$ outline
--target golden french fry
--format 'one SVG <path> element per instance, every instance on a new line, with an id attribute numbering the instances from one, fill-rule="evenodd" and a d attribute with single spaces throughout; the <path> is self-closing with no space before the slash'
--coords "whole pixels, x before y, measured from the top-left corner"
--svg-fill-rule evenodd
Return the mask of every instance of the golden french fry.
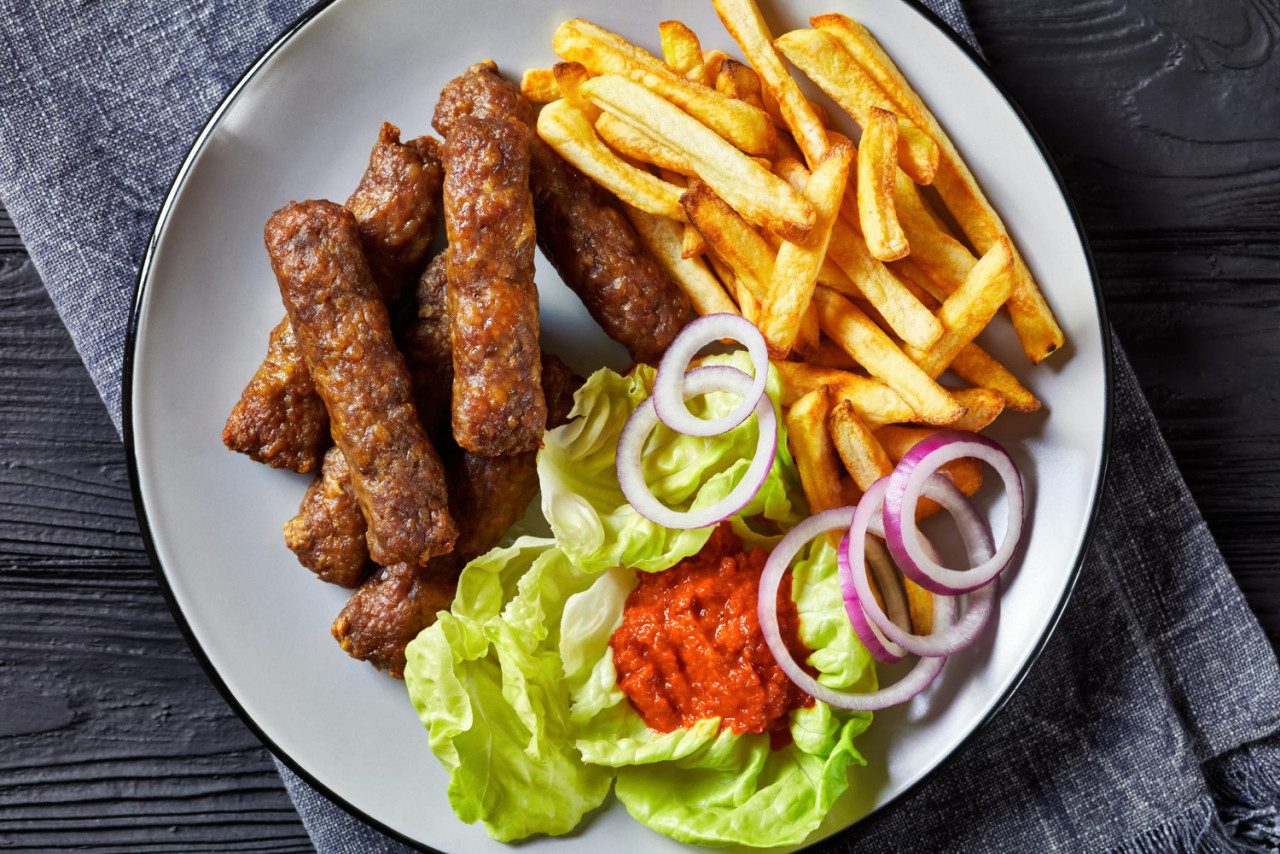
<path id="1" fill-rule="evenodd" d="M 776 136 L 773 124 L 764 111 L 743 102 L 730 99 L 710 88 L 694 83 L 648 53 L 614 34 L 584 20 L 576 19 L 561 23 L 553 38 L 553 51 L 566 60 L 581 62 L 592 74 L 620 76 L 661 96 L 730 143 L 748 154 L 766 156 L 773 154 Z M 668 133 L 659 137 L 671 138 Z"/>
<path id="2" fill-rule="evenodd" d="M 821 336 L 817 346 L 803 351 L 805 361 L 818 366 L 843 370 L 850 370 L 858 367 L 852 357 L 827 337 Z M 813 314 L 816 320 L 816 308 Z"/>
<path id="3" fill-rule="evenodd" d="M 916 419 L 929 424 L 949 424 L 965 413 L 962 405 L 922 370 L 882 330 L 851 302 L 839 294 L 819 286 L 813 296 L 822 330 L 842 347 L 873 376 L 879 379 L 899 394 L 915 412 Z"/>
<path id="4" fill-rule="evenodd" d="M 910 579 L 903 576 L 902 578 L 908 601 L 912 631 L 917 634 L 926 635 L 932 633 L 933 621 L 933 599 L 931 593 L 918 585 Z"/>
<path id="5" fill-rule="evenodd" d="M 698 37 L 687 25 L 677 20 L 668 20 L 659 23 L 660 39 L 664 60 L 671 69 L 678 74 L 686 76 L 696 69 L 700 71 L 702 67 L 702 50 Z"/>
<path id="6" fill-rule="evenodd" d="M 828 427 L 838 454 L 857 486 L 864 492 L 877 480 L 893 472 L 893 465 L 884 449 L 875 438 L 872 432 L 858 416 L 851 401 L 843 400 L 832 407 L 828 420 Z"/>
<path id="7" fill-rule="evenodd" d="M 895 153 L 897 145 L 898 127 L 896 116 L 891 112 L 874 107 L 869 110 L 858 153 L 857 172 L 857 198 L 860 228 L 871 255 L 881 261 L 892 261 L 906 256 L 910 250 L 907 238 L 899 222 L 894 203 L 894 184 L 898 170 Z"/>
<path id="8" fill-rule="evenodd" d="M 812 228 L 815 218 L 813 208 L 788 184 L 754 161 L 690 115 L 642 86 L 616 74 L 592 78 L 580 87 L 582 94 L 594 103 L 680 152 L 695 170 L 699 178 L 745 218 L 758 226 L 772 229 L 787 239 L 803 240 Z"/>
<path id="9" fill-rule="evenodd" d="M 692 258 L 706 252 L 707 244 L 698 231 L 691 223 L 686 222 L 683 226 L 682 253 L 683 258 Z M 660 177 L 675 186 L 682 187 L 687 187 L 688 181 L 684 175 L 665 169 L 660 169 Z"/>
<path id="10" fill-rule="evenodd" d="M 666 272 L 688 296 L 695 311 L 700 315 L 719 313 L 737 313 L 737 308 L 700 258 L 682 258 L 682 225 L 668 218 L 647 213 L 624 203 L 624 210 L 642 242 Z"/>
<path id="11" fill-rule="evenodd" d="M 951 370 L 967 382 L 979 387 L 995 391 L 1004 399 L 1006 408 L 1018 412 L 1036 412 L 1042 407 L 1036 396 L 1023 386 L 1011 372 L 977 345 L 971 343 L 962 348 L 950 365 Z"/>
<path id="12" fill-rule="evenodd" d="M 764 110 L 760 78 L 750 67 L 728 57 L 720 65 L 715 84 L 716 89 L 728 97 L 747 102 Z"/>
<path id="13" fill-rule="evenodd" d="M 737 304 L 739 313 L 754 324 L 759 316 L 759 303 L 728 264 L 712 249 L 708 247 L 706 258 L 726 291 L 733 297 Z"/>
<path id="14" fill-rule="evenodd" d="M 1015 271 L 1011 244 L 1002 237 L 976 264 L 963 285 L 944 301 L 938 312 L 938 317 L 947 331 L 927 351 L 906 345 L 906 351 L 929 376 L 935 378 L 946 370 L 964 347 L 973 341 L 1009 297 L 1014 287 Z"/>
<path id="15" fill-rule="evenodd" d="M 802 318 L 809 308 L 817 277 L 827 253 L 832 226 L 837 218 L 850 167 L 855 151 L 851 143 L 843 143 L 831 148 L 822 156 L 802 192 L 816 212 L 815 225 L 805 242 L 784 242 L 778 250 L 766 297 L 762 302 L 762 313 L 759 326 L 773 356 L 785 356 L 796 342 Z"/>
<path id="16" fill-rule="evenodd" d="M 798 330 L 795 341 L 795 348 L 803 354 L 812 351 L 818 347 L 820 340 L 820 327 L 818 322 L 816 309 L 810 303 L 800 317 Z"/>
<path id="17" fill-rule="evenodd" d="M 1006 407 L 1006 400 L 999 392 L 984 388 L 947 389 L 966 409 L 965 414 L 955 421 L 946 426 L 950 429 L 979 432 L 996 419 Z"/>
<path id="18" fill-rule="evenodd" d="M 910 246 L 910 254 L 904 261 L 910 261 L 918 266 L 943 293 L 939 298 L 943 299 L 960 286 L 977 260 L 966 246 L 938 225 L 936 216 L 920 196 L 919 192 L 907 177 L 899 173 L 896 177 L 894 201 L 896 213 Z M 851 200 L 846 200 L 845 215 L 849 215 Z"/>
<path id="19" fill-rule="evenodd" d="M 1007 228 L 984 194 L 954 145 L 931 112 L 871 34 L 859 23 L 843 15 L 831 14 L 811 18 L 811 25 L 830 34 L 866 73 L 874 79 L 900 116 L 907 118 L 932 138 L 940 150 L 939 168 L 933 184 L 961 228 L 978 251 L 985 254 L 999 238 L 1009 239 Z M 1036 364 L 1063 345 L 1064 334 L 1019 253 L 1014 248 L 1015 290 L 1008 303 L 1009 312 L 1026 354 Z"/>
<path id="20" fill-rule="evenodd" d="M 797 30 L 783 35 L 773 42 L 778 50 L 845 110 L 865 132 L 870 120 L 870 109 L 879 108 L 894 112 L 893 105 L 876 84 L 841 47 L 833 37 L 821 30 Z M 898 137 L 895 141 L 895 160 L 912 179 L 921 185 L 933 182 L 939 163 L 939 146 L 910 120 L 898 116 Z"/>
<path id="21" fill-rule="evenodd" d="M 716 10 L 729 33 L 739 45 L 748 61 L 758 74 L 777 104 L 779 112 L 811 167 L 825 154 L 828 144 L 824 125 L 785 67 L 772 42 L 772 36 L 754 0 L 712 0 Z"/>
<path id="22" fill-rule="evenodd" d="M 663 170 L 691 177 L 695 175 L 693 167 L 680 153 L 610 113 L 602 112 L 595 121 L 595 130 L 602 140 L 618 153 L 632 159 L 657 166 Z"/>
<path id="23" fill-rule="evenodd" d="M 557 83 L 552 69 L 529 69 L 523 73 L 520 90 L 526 99 L 535 104 L 549 103 L 560 98 L 562 94 Z"/>
<path id="24" fill-rule="evenodd" d="M 829 284 L 848 296 L 865 296 L 885 318 L 894 332 L 904 340 L 925 349 L 942 336 L 943 326 L 881 262 L 871 255 L 863 238 L 845 218 L 838 217 L 833 221 L 827 255 L 845 274 L 845 281 L 853 284 L 855 289 L 852 293 L 842 290 L 843 282 Z M 778 161 L 774 170 L 794 186 L 803 187 L 809 175 L 798 161 Z"/>
<path id="25" fill-rule="evenodd" d="M 599 116 L 601 112 L 598 107 L 581 97 L 579 90 L 580 85 L 590 79 L 590 74 L 584 66 L 576 62 L 559 62 L 553 68 L 553 73 L 555 77 L 557 86 L 565 99 L 585 115 L 588 120 L 594 122 Z"/>
<path id="26" fill-rule="evenodd" d="M 789 442 L 810 511 L 815 514 L 842 506 L 839 463 L 827 428 L 827 417 L 830 406 L 828 387 L 823 386 L 797 400 L 787 413 L 785 421 Z"/>
<path id="27" fill-rule="evenodd" d="M 645 211 L 683 221 L 687 219 L 679 200 L 683 190 L 627 163 L 600 141 L 587 117 L 565 97 L 543 106 L 537 121 L 537 134 L 571 164 L 624 201 Z"/>
<path id="28" fill-rule="evenodd" d="M 689 220 L 698 230 L 711 250 L 732 270 L 733 274 L 758 301 L 766 299 L 775 264 L 775 254 L 763 237 L 706 185 L 696 181 L 681 199 Z"/>
<path id="29" fill-rule="evenodd" d="M 840 478 L 840 487 L 843 506 L 855 506 L 862 496 L 862 492 L 848 475 L 845 475 Z"/>
<path id="30" fill-rule="evenodd" d="M 933 429 L 891 425 L 876 430 L 874 435 L 894 463 L 901 459 L 914 445 L 938 431 Z M 983 482 L 982 464 L 978 459 L 962 458 L 945 464 L 937 471 L 948 479 L 966 495 L 972 495 L 979 490 Z M 943 508 L 931 499 L 922 498 L 917 507 L 917 522 L 936 513 Z"/>
<path id="31" fill-rule="evenodd" d="M 727 53 L 718 49 L 703 51 L 702 69 L 691 71 L 687 76 L 692 80 L 714 89 L 720 67 L 724 61 L 731 58 Z M 779 126 L 775 122 L 775 129 Z M 771 116 L 771 122 L 775 120 Z"/>
<path id="32" fill-rule="evenodd" d="M 865 376 L 809 363 L 774 360 L 773 364 L 780 378 L 782 394 L 781 406 L 792 406 L 800 397 L 825 385 L 829 387 L 833 400 L 850 400 L 861 419 L 869 425 L 877 426 L 908 421 L 914 419 L 914 411 L 899 395 L 883 383 Z"/>

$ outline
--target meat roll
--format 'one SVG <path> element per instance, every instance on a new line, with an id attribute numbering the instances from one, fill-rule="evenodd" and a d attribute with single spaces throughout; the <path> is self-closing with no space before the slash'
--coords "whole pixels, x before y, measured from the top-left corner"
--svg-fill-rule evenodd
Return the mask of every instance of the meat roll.
<path id="1" fill-rule="evenodd" d="M 439 199 L 443 173 L 437 140 L 428 136 L 402 144 L 396 126 L 384 122 L 362 181 L 346 203 L 360 225 L 361 241 L 376 282 L 392 305 L 420 268 L 433 238 L 439 215 Z M 328 416 L 296 349 L 287 317 L 272 333 L 266 358 L 236 404 L 221 434 L 226 447 L 272 466 L 306 473 L 314 470 L 329 443 Z"/>
<path id="2" fill-rule="evenodd" d="M 530 188 L 533 196 L 538 245 L 606 334 L 627 348 L 633 360 L 655 365 L 688 319 L 690 304 L 687 297 L 649 254 L 616 200 L 559 156 L 550 146 L 531 132 Z M 510 117 L 534 130 L 533 108 L 514 85 L 500 76 L 495 63 L 486 59 L 446 85 L 435 110 L 433 125 L 439 134 L 447 135 L 463 117 Z"/>
<path id="3" fill-rule="evenodd" d="M 387 308 L 372 278 L 354 217 L 344 208 L 325 200 L 290 204 L 272 215 L 264 232 L 266 247 L 300 347 L 318 392 L 330 416 L 332 437 L 348 463 L 353 491 L 368 524 L 367 540 L 371 557 L 380 564 L 410 563 L 425 564 L 431 557 L 451 552 L 457 531 L 448 509 L 443 467 L 418 418 L 413 402 L 410 377 L 392 336 Z"/>
<path id="4" fill-rule="evenodd" d="M 538 448 L 547 419 L 540 379 L 538 297 L 534 281 L 534 220 L 528 183 L 529 131 L 523 124 L 508 119 L 465 117 L 454 124 L 444 143 L 444 205 L 448 235 L 447 276 L 453 359 L 452 421 L 454 438 L 461 447 L 478 454 L 492 456 L 513 454 Z"/>

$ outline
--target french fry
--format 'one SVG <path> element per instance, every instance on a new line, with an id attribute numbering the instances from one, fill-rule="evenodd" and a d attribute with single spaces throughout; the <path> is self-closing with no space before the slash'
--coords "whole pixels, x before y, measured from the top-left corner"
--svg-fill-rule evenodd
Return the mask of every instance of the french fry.
<path id="1" fill-rule="evenodd" d="M 709 247 L 706 256 L 714 271 L 726 290 L 733 296 L 743 317 L 749 320 L 754 324 L 758 318 L 760 309 L 759 302 L 744 285 L 740 277 L 736 275 L 734 271 L 714 250 Z"/>
<path id="2" fill-rule="evenodd" d="M 742 151 L 752 155 L 768 156 L 773 153 L 776 133 L 772 122 L 764 111 L 743 102 L 730 99 L 711 88 L 694 83 L 648 53 L 614 34 L 579 18 L 561 23 L 553 38 L 553 51 L 565 60 L 581 62 L 593 75 L 618 75 L 657 94 Z M 673 139 L 672 134 L 660 133 L 659 138 Z"/>
<path id="3" fill-rule="evenodd" d="M 687 222 L 683 225 L 682 258 L 692 258 L 707 252 L 707 245 L 703 237 L 693 224 Z M 675 186 L 687 187 L 688 181 L 684 175 L 664 169 L 660 171 L 660 178 Z"/>
<path id="4" fill-rule="evenodd" d="M 758 301 L 766 299 L 775 264 L 775 254 L 763 237 L 757 232 L 735 211 L 702 182 L 695 182 L 681 199 L 688 218 L 698 230 L 711 250 L 731 268 L 734 274 Z"/>
<path id="5" fill-rule="evenodd" d="M 913 632 L 920 635 L 926 635 L 931 634 L 933 625 L 933 608 L 934 604 L 932 594 L 903 575 L 903 583 L 907 597 L 911 623 Z"/>
<path id="6" fill-rule="evenodd" d="M 862 496 L 862 492 L 848 475 L 845 475 L 840 478 L 840 486 L 842 506 L 855 506 Z"/>
<path id="7" fill-rule="evenodd" d="M 896 113 L 892 103 L 876 84 L 841 47 L 835 38 L 821 30 L 798 30 L 782 35 L 774 43 L 778 50 L 845 110 L 864 131 L 870 122 L 870 110 L 877 107 Z M 910 178 L 920 184 L 932 184 L 939 164 L 939 146 L 924 132 L 911 121 L 898 116 L 898 138 L 895 142 L 896 160 Z"/>
<path id="8" fill-rule="evenodd" d="M 764 110 L 760 78 L 750 67 L 730 58 L 726 58 L 720 65 L 715 84 L 716 89 L 732 99 L 744 101 Z"/>
<path id="9" fill-rule="evenodd" d="M 824 125 L 785 67 L 772 42 L 772 36 L 754 0 L 712 0 L 721 20 L 777 103 L 780 114 L 811 167 L 825 154 L 828 144 Z"/>
<path id="10" fill-rule="evenodd" d="M 817 277 L 827 253 L 833 223 L 838 218 L 840 205 L 855 150 L 851 143 L 843 143 L 830 149 L 822 156 L 803 190 L 803 195 L 816 211 L 815 226 L 804 243 L 784 242 L 778 250 L 766 297 L 762 302 L 762 312 L 759 326 L 773 356 L 785 356 L 795 343 L 800 330 L 801 320 L 809 308 Z M 812 331 L 812 343 L 817 344 L 817 328 Z"/>
<path id="11" fill-rule="evenodd" d="M 941 322 L 928 311 L 882 263 L 871 255 L 863 238 L 845 218 L 837 217 L 833 222 L 827 250 L 828 257 L 845 273 L 845 279 L 857 289 L 852 293 L 841 291 L 848 296 L 864 295 L 885 318 L 894 332 L 904 340 L 924 350 L 941 337 L 943 330 Z M 803 187 L 808 178 L 803 165 L 795 161 L 779 161 L 774 170 L 794 186 Z"/>
<path id="12" fill-rule="evenodd" d="M 845 467 L 859 488 L 864 492 L 877 480 L 893 472 L 893 465 L 884 449 L 875 438 L 872 432 L 858 416 L 851 401 L 843 400 L 832 406 L 828 421 L 828 426 L 835 448 Z"/>
<path id="13" fill-rule="evenodd" d="M 933 429 L 891 425 L 876 430 L 874 435 L 894 463 L 898 461 L 917 443 L 937 432 Z M 972 495 L 980 489 L 983 482 L 982 462 L 971 458 L 961 458 L 945 464 L 937 471 L 948 479 L 966 495 Z M 919 521 L 933 515 L 943 508 L 930 498 L 921 498 L 917 506 L 916 520 Z"/>
<path id="14" fill-rule="evenodd" d="M 724 60 L 732 58 L 723 51 L 718 49 L 703 51 L 703 60 L 701 69 L 691 72 L 687 75 L 690 79 L 714 89 L 719 70 Z M 775 129 L 779 126 L 775 123 Z"/>
<path id="15" fill-rule="evenodd" d="M 949 424 L 964 414 L 964 409 L 958 401 L 923 371 L 872 321 L 846 298 L 831 290 L 819 286 L 813 296 L 822 330 L 842 347 L 873 376 L 885 383 L 901 396 L 915 412 L 916 419 L 929 424 Z"/>
<path id="16" fill-rule="evenodd" d="M 1003 397 L 1006 407 L 1013 411 L 1026 413 L 1038 411 L 1042 404 L 1035 395 L 1023 386 L 1011 372 L 977 345 L 971 343 L 962 348 L 950 365 L 951 370 L 967 382 L 979 387 L 995 391 Z"/>
<path id="17" fill-rule="evenodd" d="M 827 427 L 827 416 L 831 405 L 827 387 L 823 386 L 797 400 L 787 413 L 785 420 L 789 442 L 810 512 L 815 514 L 842 506 L 839 463 Z"/>
<path id="18" fill-rule="evenodd" d="M 848 371 L 858 367 L 852 357 L 827 337 L 821 336 L 817 346 L 803 351 L 805 361 L 818 366 Z M 816 308 L 814 314 L 816 320 Z"/>
<path id="19" fill-rule="evenodd" d="M 863 132 L 857 163 L 857 198 L 860 228 L 871 255 L 881 261 L 892 261 L 906 256 L 910 250 L 907 238 L 899 222 L 894 203 L 894 184 L 898 169 L 896 162 L 898 124 L 895 114 L 873 106 L 868 113 L 868 123 Z"/>
<path id="20" fill-rule="evenodd" d="M 1004 396 L 998 392 L 987 388 L 966 388 L 960 389 L 948 388 L 949 392 L 966 408 L 965 414 L 947 426 L 949 429 L 979 432 L 996 419 L 1007 406 Z"/>
<path id="21" fill-rule="evenodd" d="M 687 25 L 677 20 L 670 20 L 659 23 L 659 31 L 664 61 L 675 73 L 685 76 L 696 69 L 700 71 L 702 67 L 702 50 L 698 37 Z"/>
<path id="22" fill-rule="evenodd" d="M 594 122 L 599 116 L 601 112 L 598 107 L 581 97 L 579 90 L 580 85 L 590 79 L 590 74 L 584 66 L 576 62 L 559 62 L 553 68 L 553 73 L 556 79 L 556 83 L 563 96 L 567 100 L 587 117 L 589 121 Z"/>
<path id="23" fill-rule="evenodd" d="M 813 208 L 790 186 L 685 112 L 642 86 L 616 75 L 607 75 L 591 79 L 580 87 L 582 94 L 594 103 L 681 153 L 705 183 L 745 218 L 758 226 L 772 229 L 787 239 L 803 240 L 812 228 L 815 218 Z"/>
<path id="24" fill-rule="evenodd" d="M 537 121 L 537 134 L 565 159 L 593 180 L 629 204 L 647 212 L 683 221 L 687 218 L 679 201 L 683 190 L 627 163 L 600 141 L 589 119 L 565 97 L 543 106 Z"/>
<path id="25" fill-rule="evenodd" d="M 895 112 L 911 121 L 933 139 L 940 149 L 939 167 L 934 184 L 949 210 L 973 245 L 984 255 L 999 238 L 1009 239 L 1008 231 L 946 133 L 901 72 L 870 33 L 860 24 L 842 15 L 830 14 L 811 18 L 811 25 L 830 34 L 866 73 L 873 78 L 892 104 Z M 1011 318 L 1028 358 L 1036 364 L 1063 345 L 1064 339 L 1062 330 L 1020 255 L 1014 249 L 1015 289 L 1008 303 Z"/>
<path id="26" fill-rule="evenodd" d="M 946 331 L 928 350 L 917 349 L 908 344 L 905 349 L 928 376 L 935 378 L 945 371 L 959 354 L 986 326 L 1009 297 L 1014 287 L 1015 271 L 1012 247 L 1008 240 L 1001 238 L 976 264 L 963 285 L 947 298 L 937 313 Z"/>
<path id="27" fill-rule="evenodd" d="M 610 147 L 619 153 L 634 160 L 654 165 L 663 170 L 691 177 L 695 175 L 694 167 L 679 153 L 612 114 L 603 111 L 595 121 L 596 132 Z"/>
<path id="28" fill-rule="evenodd" d="M 782 129 L 788 127 L 783 117 L 777 101 L 773 93 L 765 86 L 762 91 L 762 98 L 766 111 L 777 128 Z M 809 100 L 809 107 L 826 130 L 828 137 L 828 144 L 831 144 L 830 136 L 832 132 L 830 125 L 830 113 L 819 103 Z M 804 160 L 803 153 L 787 155 L 799 160 Z M 789 131 L 780 131 L 779 136 L 785 133 L 790 136 Z"/>
<path id="29" fill-rule="evenodd" d="M 802 362 L 784 361 L 772 361 L 780 379 L 782 395 L 781 406 L 790 407 L 801 397 L 825 385 L 829 387 L 833 400 L 850 400 L 858 414 L 870 427 L 909 421 L 914 417 L 914 412 L 899 395 L 883 383 L 862 375 Z"/>
<path id="30" fill-rule="evenodd" d="M 799 324 L 794 346 L 802 354 L 808 353 L 818 347 L 821 335 L 816 310 L 810 303 L 802 313 L 799 320 Z"/>
<path id="31" fill-rule="evenodd" d="M 915 187 L 907 177 L 899 173 L 896 179 L 894 201 L 895 211 L 910 246 L 910 254 L 907 259 L 917 265 L 944 293 L 943 299 L 960 286 L 977 260 L 967 247 L 938 225 L 935 214 L 928 208 Z M 845 216 L 849 215 L 851 201 L 846 199 Z"/>
<path id="32" fill-rule="evenodd" d="M 898 462 L 917 443 L 937 433 L 936 429 L 893 425 L 880 428 L 874 432 L 874 436 L 894 463 Z M 973 458 L 961 458 L 945 464 L 938 471 L 952 481 L 954 485 L 967 495 L 973 495 L 980 489 L 983 482 L 983 470 L 981 461 Z"/>
<path id="33" fill-rule="evenodd" d="M 737 309 L 720 284 L 699 258 L 682 258 L 682 225 L 674 220 L 642 211 L 629 205 L 624 205 L 624 210 L 642 242 L 671 278 L 688 296 L 695 311 L 700 315 L 719 313 L 737 313 Z"/>
<path id="34" fill-rule="evenodd" d="M 552 69 L 529 69 L 523 73 L 520 90 L 526 99 L 535 104 L 549 103 L 560 98 L 562 94 L 557 83 Z"/>

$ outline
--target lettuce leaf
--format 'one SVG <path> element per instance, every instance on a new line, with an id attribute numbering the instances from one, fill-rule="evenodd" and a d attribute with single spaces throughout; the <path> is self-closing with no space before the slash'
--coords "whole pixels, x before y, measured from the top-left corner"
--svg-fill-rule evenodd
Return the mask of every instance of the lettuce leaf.
<path id="1" fill-rule="evenodd" d="M 609 644 L 640 571 L 660 571 L 703 548 L 713 529 L 683 531 L 661 528 L 631 510 L 616 481 L 614 449 L 623 424 L 652 388 L 654 370 L 641 365 L 628 377 L 601 370 L 577 393 L 572 422 L 547 434 L 538 462 L 544 512 L 555 539 L 522 538 L 509 548 L 496 549 L 465 567 L 452 609 L 416 638 L 407 651 L 406 684 L 437 756 L 451 775 L 447 797 L 463 822 L 482 821 L 491 836 L 504 842 L 537 833 L 567 833 L 604 798 L 615 779 L 618 798 L 641 824 L 685 842 L 708 845 L 772 846 L 798 843 L 808 836 L 848 784 L 848 766 L 864 762 L 851 741 L 869 725 L 871 715 L 840 712 L 820 703 L 791 714 L 791 745 L 772 751 L 768 736 L 720 731 L 718 718 L 665 734 L 648 729 L 618 686 Z M 835 549 L 825 538 L 814 542 L 793 570 L 793 595 L 799 612 L 801 637 L 814 652 L 809 662 L 832 687 L 873 690 L 877 680 L 869 656 L 851 632 L 836 581 Z M 711 439 L 685 437 L 659 426 L 646 447 L 645 476 L 656 496 L 673 507 L 703 506 L 724 496 L 745 470 L 758 438 L 754 418 L 733 431 Z M 754 501 L 731 522 L 746 545 L 767 548 L 807 513 L 798 476 L 782 434 L 774 467 Z M 737 401 L 720 393 L 690 403 L 707 416 L 725 414 Z M 773 534 L 752 530 L 747 517 L 772 520 Z M 745 354 L 712 360 L 746 368 Z M 772 400 L 781 399 L 773 370 L 767 386 Z"/>
<path id="2" fill-rule="evenodd" d="M 617 685 L 609 639 L 621 623 L 626 596 L 635 587 L 635 573 L 614 569 L 566 602 L 566 614 L 591 613 L 596 624 L 566 623 L 560 637 L 560 652 L 572 705 L 570 713 L 584 761 L 617 769 L 616 793 L 633 817 L 649 828 L 691 844 L 770 846 L 800 843 L 819 825 L 834 801 L 848 786 L 848 765 L 864 763 L 851 741 L 870 724 L 871 714 L 841 712 L 821 703 L 792 712 L 790 746 L 773 751 L 768 735 L 721 732 L 716 718 L 665 734 L 650 730 Z M 809 661 L 825 685 L 860 691 L 876 690 L 876 677 L 870 656 L 852 634 L 836 580 L 836 552 L 829 540 L 815 540 L 793 570 L 793 595 L 800 617 L 800 636 L 813 651 Z"/>
<path id="3" fill-rule="evenodd" d="M 637 513 L 625 499 L 617 480 L 615 454 L 619 434 L 635 407 L 650 395 L 656 370 L 641 364 L 627 377 L 607 370 L 597 371 L 578 392 L 572 415 L 578 417 L 546 435 L 538 461 L 543 513 L 563 550 L 579 568 L 596 573 L 619 565 L 657 572 L 701 550 L 713 529 L 667 530 Z M 742 426 L 712 439 L 683 436 L 659 425 L 650 438 L 644 456 L 644 477 L 657 498 L 678 510 L 706 506 L 727 495 L 748 468 L 759 438 L 756 419 L 750 417 Z M 735 531 L 749 545 L 768 547 L 777 539 L 757 534 L 741 518 L 762 515 L 788 529 L 806 515 L 797 473 L 782 434 L 775 464 L 755 499 L 734 520 Z M 736 408 L 738 397 L 717 392 L 689 402 L 691 411 L 703 417 L 721 417 Z M 750 372 L 749 358 L 743 353 L 708 358 L 707 363 L 728 364 Z M 772 401 L 781 399 L 777 373 L 771 368 L 767 391 Z"/>
<path id="4" fill-rule="evenodd" d="M 469 564 L 461 575 L 456 603 L 407 647 L 406 682 L 411 700 L 428 729 L 431 748 L 450 774 L 447 796 L 457 816 L 467 824 L 482 820 L 491 837 L 505 842 L 537 833 L 558 834 L 568 832 L 607 795 L 612 776 L 607 770 L 584 764 L 574 747 L 568 719 L 568 702 L 556 649 L 563 602 L 590 582 L 549 540 L 522 538 L 509 548 L 495 550 Z"/>

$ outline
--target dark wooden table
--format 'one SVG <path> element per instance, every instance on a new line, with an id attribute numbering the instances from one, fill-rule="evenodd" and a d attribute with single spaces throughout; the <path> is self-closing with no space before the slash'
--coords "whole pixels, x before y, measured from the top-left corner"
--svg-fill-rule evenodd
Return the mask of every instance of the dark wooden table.
<path id="1" fill-rule="evenodd" d="M 1274 644 L 1280 637 L 1280 378 L 1280 16 L 1278 0 L 1041 0 L 965 0 L 992 64 L 1047 140 L 1081 210 L 1101 273 L 1109 310 L 1170 445 L 1239 583 Z M 311 848 L 265 751 L 224 704 L 189 654 L 159 593 L 137 534 L 120 442 L 7 217 L 0 213 L 0 850 L 305 852 Z"/>

